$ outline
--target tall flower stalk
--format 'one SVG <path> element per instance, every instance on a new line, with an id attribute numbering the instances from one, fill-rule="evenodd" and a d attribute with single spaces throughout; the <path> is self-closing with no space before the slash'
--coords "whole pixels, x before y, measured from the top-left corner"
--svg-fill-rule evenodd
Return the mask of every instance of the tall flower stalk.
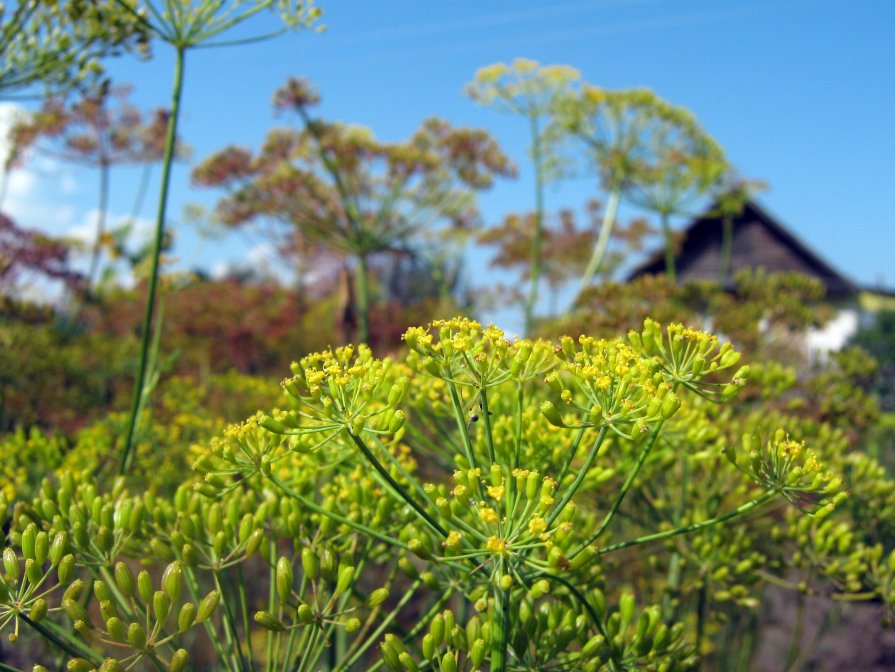
<path id="1" fill-rule="evenodd" d="M 175 55 L 171 103 L 164 153 L 159 201 L 156 218 L 148 287 L 141 332 L 140 358 L 125 438 L 118 470 L 123 474 L 128 470 L 132 457 L 139 414 L 144 404 L 145 385 L 158 280 L 173 157 L 184 81 L 186 55 L 189 50 L 199 47 L 226 46 L 246 41 L 228 42 L 217 40 L 222 34 L 266 9 L 278 9 L 284 21 L 283 27 L 271 33 L 257 36 L 254 40 L 273 38 L 291 28 L 297 29 L 313 24 L 321 13 L 312 3 L 304 0 L 286 3 L 269 0 L 218 2 L 207 0 L 191 2 L 166 3 L 161 7 L 152 2 L 146 2 L 144 8 L 129 0 L 118 0 L 119 4 L 133 14 L 148 33 L 173 47 Z"/>
<path id="2" fill-rule="evenodd" d="M 529 128 L 531 160 L 534 172 L 535 210 L 531 240 L 529 286 L 524 305 L 524 333 L 531 334 L 542 272 L 542 251 L 544 234 L 545 202 L 544 192 L 546 183 L 559 176 L 559 164 L 553 151 L 551 139 L 545 135 L 545 129 L 558 100 L 571 92 L 574 84 L 580 77 L 580 72 L 569 66 L 540 66 L 537 62 L 519 58 L 510 65 L 500 63 L 478 69 L 475 80 L 466 86 L 466 94 L 480 104 L 504 112 L 520 115 L 527 120 Z"/>

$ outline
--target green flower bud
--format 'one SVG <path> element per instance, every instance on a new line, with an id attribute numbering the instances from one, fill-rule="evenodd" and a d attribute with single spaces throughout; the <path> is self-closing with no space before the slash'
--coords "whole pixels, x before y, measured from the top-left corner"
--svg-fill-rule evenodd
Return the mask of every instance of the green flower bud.
<path id="1" fill-rule="evenodd" d="M 431 551 L 424 543 L 421 538 L 414 538 L 409 540 L 408 545 L 408 549 L 418 557 L 429 562 L 434 557 Z"/>
<path id="2" fill-rule="evenodd" d="M 186 631 L 194 624 L 196 617 L 196 606 L 191 602 L 187 602 L 182 605 L 178 615 L 178 628 L 181 633 Z"/>
<path id="3" fill-rule="evenodd" d="M 187 667 L 189 660 L 189 654 L 187 650 L 181 648 L 176 651 L 172 657 L 169 667 L 169 672 L 183 672 Z"/>
<path id="4" fill-rule="evenodd" d="M 633 595 L 629 593 L 623 593 L 620 598 L 619 607 L 619 611 L 621 619 L 621 624 L 620 629 L 624 630 L 633 618 L 635 607 L 635 600 Z"/>
<path id="5" fill-rule="evenodd" d="M 320 574 L 322 578 L 328 581 L 332 581 L 336 578 L 337 574 L 338 565 L 336 556 L 330 548 L 326 547 L 322 549 L 319 555 L 320 559 Z"/>
<path id="6" fill-rule="evenodd" d="M 80 620 L 87 622 L 88 619 L 86 611 L 81 603 L 74 599 L 63 599 L 62 604 L 62 608 L 73 622 Z"/>
<path id="7" fill-rule="evenodd" d="M 80 658 L 74 658 L 67 662 L 66 669 L 70 672 L 94 672 L 95 668 L 91 663 L 84 659 Z"/>
<path id="8" fill-rule="evenodd" d="M 302 603 L 297 607 L 296 614 L 299 619 L 302 623 L 309 624 L 313 622 L 315 617 L 312 609 L 308 604 Z"/>
<path id="9" fill-rule="evenodd" d="M 288 600 L 291 596 L 293 584 L 293 571 L 291 562 L 285 557 L 280 557 L 277 562 L 276 569 L 276 589 L 280 600 L 284 602 Z"/>
<path id="10" fill-rule="evenodd" d="M 257 611 L 254 616 L 254 620 L 260 625 L 265 628 L 272 631 L 281 631 L 285 629 L 284 624 L 272 614 L 266 611 Z"/>
<path id="11" fill-rule="evenodd" d="M 42 567 L 33 559 L 29 559 L 25 561 L 25 573 L 28 580 L 32 585 L 36 585 L 40 583 L 43 576 Z"/>
<path id="12" fill-rule="evenodd" d="M 347 619 L 344 623 L 345 630 L 347 633 L 351 633 L 357 631 L 360 627 L 362 623 L 360 619 L 356 617 L 352 617 Z"/>
<path id="13" fill-rule="evenodd" d="M 127 641 L 133 648 L 141 650 L 145 648 L 147 639 L 146 632 L 142 625 L 136 622 L 133 622 L 128 626 Z"/>
<path id="14" fill-rule="evenodd" d="M 37 598 L 32 604 L 29 611 L 29 617 L 32 621 L 39 622 L 45 617 L 48 611 L 48 604 L 44 598 Z"/>
<path id="15" fill-rule="evenodd" d="M 320 564 L 318 557 L 310 547 L 304 547 L 302 550 L 301 557 L 302 567 L 305 575 L 309 580 L 314 580 L 318 577 Z"/>
<path id="16" fill-rule="evenodd" d="M 406 672 L 418 672 L 419 669 L 411 655 L 407 651 L 400 653 L 398 657 L 402 668 Z"/>
<path id="17" fill-rule="evenodd" d="M 153 598 L 153 611 L 157 621 L 160 625 L 164 625 L 170 612 L 172 601 L 168 595 L 162 591 L 155 591 Z"/>
<path id="18" fill-rule="evenodd" d="M 485 658 L 486 648 L 485 641 L 480 638 L 473 641 L 473 643 L 471 647 L 469 656 L 473 666 L 477 667 L 481 665 Z"/>
<path id="19" fill-rule="evenodd" d="M 558 427 L 566 427 L 561 415 L 552 402 L 546 399 L 540 406 L 540 411 L 551 425 Z"/>
<path id="20" fill-rule="evenodd" d="M 347 593 L 350 589 L 354 578 L 355 568 L 350 565 L 344 565 L 339 568 L 337 583 L 335 592 L 337 595 Z M 406 559 L 403 556 L 402 559 Z"/>
<path id="21" fill-rule="evenodd" d="M 388 431 L 393 434 L 398 432 L 403 426 L 406 420 L 406 414 L 401 410 L 397 410 L 392 416 L 389 422 Z"/>
<path id="22" fill-rule="evenodd" d="M 75 522 L 72 528 L 72 532 L 76 543 L 79 547 L 84 548 L 89 547 L 90 540 L 85 525 L 79 522 Z"/>
<path id="23" fill-rule="evenodd" d="M 49 551 L 49 538 L 45 531 L 39 531 L 35 537 L 34 544 L 34 558 L 38 565 L 42 565 L 47 559 Z"/>
<path id="24" fill-rule="evenodd" d="M 116 584 L 121 592 L 127 597 L 133 597 L 136 593 L 136 580 L 131 569 L 123 561 L 118 561 L 114 568 L 114 575 Z"/>
<path id="25" fill-rule="evenodd" d="M 18 558 L 12 548 L 6 547 L 3 552 L 3 566 L 5 575 L 9 583 L 16 583 L 20 576 L 21 571 Z"/>
<path id="26" fill-rule="evenodd" d="M 115 641 L 123 643 L 127 641 L 127 627 L 123 621 L 120 618 L 113 616 L 106 621 L 106 628 L 111 638 Z"/>
<path id="27" fill-rule="evenodd" d="M 33 559 L 35 556 L 35 540 L 37 532 L 37 528 L 34 523 L 30 523 L 25 529 L 21 535 L 20 544 L 23 559 Z"/>
<path id="28" fill-rule="evenodd" d="M 108 553 L 112 550 L 114 543 L 114 535 L 112 529 L 105 525 L 101 525 L 95 535 L 95 542 L 98 549 L 104 554 Z"/>
<path id="29" fill-rule="evenodd" d="M 175 556 L 169 545 L 163 542 L 161 539 L 153 538 L 150 542 L 150 548 L 155 555 L 164 561 L 169 562 L 174 560 Z"/>
<path id="30" fill-rule="evenodd" d="M 411 559 L 406 556 L 402 556 L 398 561 L 399 569 L 406 574 L 409 578 L 414 579 L 419 578 L 419 572 L 416 566 Z"/>
<path id="31" fill-rule="evenodd" d="M 139 596 L 145 605 L 149 605 L 151 601 L 154 591 L 150 575 L 145 569 L 139 573 L 137 580 L 137 587 Z"/>
<path id="32" fill-rule="evenodd" d="M 367 598 L 367 607 L 373 608 L 382 604 L 389 597 L 389 589 L 383 587 L 373 591 Z"/>
<path id="33" fill-rule="evenodd" d="M 272 433 L 281 435 L 287 433 L 286 427 L 279 421 L 268 415 L 263 415 L 258 424 Z"/>
<path id="34" fill-rule="evenodd" d="M 62 600 L 63 604 L 67 600 L 73 600 L 75 601 L 79 599 L 83 590 L 83 582 L 81 579 L 77 579 L 70 584 L 63 593 Z"/>
<path id="35" fill-rule="evenodd" d="M 61 561 L 67 549 L 68 541 L 67 532 L 61 531 L 54 534 L 53 541 L 50 547 L 48 556 L 52 567 L 57 567 Z"/>
<path id="36" fill-rule="evenodd" d="M 161 582 L 162 588 L 165 593 L 172 603 L 177 603 L 180 599 L 183 589 L 183 571 L 179 562 L 175 561 L 167 566 L 163 574 Z"/>
<path id="37" fill-rule="evenodd" d="M 440 646 L 444 642 L 445 630 L 444 616 L 439 613 L 430 621 L 429 634 L 431 635 L 436 646 Z"/>
<path id="38" fill-rule="evenodd" d="M 260 547 L 264 539 L 264 533 L 262 529 L 258 528 L 253 531 L 249 536 L 246 545 L 245 553 L 246 557 L 250 557 L 256 553 Z"/>
<path id="39" fill-rule="evenodd" d="M 220 600 L 220 593 L 216 590 L 212 590 L 203 598 L 198 607 L 195 623 L 199 624 L 206 620 L 212 615 Z"/>
<path id="40" fill-rule="evenodd" d="M 605 642 L 603 635 L 597 634 L 589 639 L 582 649 L 582 658 L 586 659 L 590 659 L 596 656 L 598 652 L 602 649 Z"/>
<path id="41" fill-rule="evenodd" d="M 402 672 L 402 666 L 399 657 L 399 653 L 392 645 L 390 641 L 386 640 L 380 644 L 380 654 L 385 665 L 391 672 Z"/>
<path id="42" fill-rule="evenodd" d="M 457 663 L 456 658 L 454 652 L 448 651 L 443 655 L 441 662 L 441 672 L 456 672 L 457 668 Z"/>
<path id="43" fill-rule="evenodd" d="M 423 638 L 422 643 L 422 649 L 423 655 L 426 659 L 431 660 L 433 659 L 436 651 L 436 644 L 434 639 L 431 634 L 427 633 Z"/>
<path id="44" fill-rule="evenodd" d="M 101 600 L 100 603 L 100 607 L 101 615 L 104 621 L 105 621 L 114 616 L 118 616 L 116 605 L 110 600 Z"/>

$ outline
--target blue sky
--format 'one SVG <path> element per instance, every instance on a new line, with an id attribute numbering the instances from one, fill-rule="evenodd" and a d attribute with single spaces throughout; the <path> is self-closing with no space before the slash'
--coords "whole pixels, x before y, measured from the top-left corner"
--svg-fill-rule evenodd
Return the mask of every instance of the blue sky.
<path id="1" fill-rule="evenodd" d="M 531 174 L 525 163 L 527 136 L 523 121 L 478 107 L 462 95 L 462 88 L 482 65 L 524 57 L 546 64 L 568 64 L 580 69 L 585 81 L 609 88 L 648 87 L 672 103 L 690 108 L 744 176 L 769 183 L 760 201 L 818 253 L 858 283 L 895 286 L 895 187 L 895 39 L 895 4 L 888 0 L 584 0 L 549 3 L 517 0 L 513 2 L 378 0 L 348 3 L 319 1 L 327 31 L 284 36 L 268 43 L 189 53 L 181 132 L 197 160 L 231 142 L 256 148 L 269 128 L 279 123 L 268 105 L 273 91 L 292 75 L 308 77 L 321 91 L 323 117 L 369 126 L 379 138 L 392 141 L 408 137 L 425 117 L 441 116 L 456 124 L 488 128 L 521 168 L 519 180 L 500 183 L 480 201 L 487 221 L 497 223 L 507 212 L 531 209 Z M 25 225 L 60 231 L 87 227 L 96 192 L 92 175 L 37 161 L 4 204 Z M 110 63 L 113 77 L 136 86 L 134 99 L 144 107 L 168 104 L 172 58 L 165 44 L 155 44 L 155 57 L 146 64 L 125 58 Z M 184 262 L 209 267 L 224 260 L 246 260 L 247 242 L 238 239 L 197 242 L 196 232 L 178 221 L 178 253 Z M 548 208 L 579 207 L 586 198 L 600 196 L 592 179 L 583 177 L 549 189 Z M 212 203 L 213 194 L 189 189 L 187 164 L 175 167 L 171 217 L 179 221 L 185 203 Z M 114 174 L 113 212 L 124 215 L 132 208 L 135 174 Z M 271 21 L 267 17 L 245 27 L 248 33 L 262 31 Z M 485 263 L 480 255 L 473 255 L 473 265 Z"/>

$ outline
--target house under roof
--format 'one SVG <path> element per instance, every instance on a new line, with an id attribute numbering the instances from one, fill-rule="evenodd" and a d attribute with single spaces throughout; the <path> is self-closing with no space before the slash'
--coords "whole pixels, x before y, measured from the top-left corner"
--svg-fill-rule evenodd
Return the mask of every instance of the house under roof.
<path id="1" fill-rule="evenodd" d="M 859 291 L 857 286 L 822 259 L 782 225 L 752 200 L 746 202 L 741 213 L 732 219 L 732 240 L 730 266 L 722 284 L 731 285 L 733 276 L 740 270 L 762 268 L 769 272 L 797 272 L 819 279 L 826 287 L 828 299 L 854 298 Z M 679 281 L 698 280 L 721 281 L 723 232 L 723 217 L 717 214 L 717 208 L 713 206 L 703 215 L 695 220 L 682 232 L 683 236 L 676 257 L 676 273 Z M 660 274 L 665 272 L 664 251 L 660 250 L 630 272 L 628 279 L 647 274 Z"/>

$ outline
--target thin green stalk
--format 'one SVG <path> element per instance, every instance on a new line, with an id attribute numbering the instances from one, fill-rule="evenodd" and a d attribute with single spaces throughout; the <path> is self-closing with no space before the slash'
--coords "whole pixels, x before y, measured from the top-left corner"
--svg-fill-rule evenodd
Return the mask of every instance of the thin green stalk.
<path id="1" fill-rule="evenodd" d="M 665 588 L 662 603 L 662 613 L 666 622 L 671 622 L 673 618 L 672 596 L 678 591 L 681 579 L 681 555 L 676 549 L 671 555 Z M 687 507 L 689 496 L 689 465 L 687 452 L 681 450 L 679 455 L 680 467 L 679 490 L 679 499 L 678 506 L 673 516 L 673 523 L 679 526 Z"/>
<path id="2" fill-rule="evenodd" d="M 268 612 L 273 613 L 276 601 L 276 571 L 274 563 L 270 563 L 269 567 L 268 588 Z M 272 672 L 274 659 L 273 652 L 274 643 L 273 640 L 273 631 L 268 630 L 267 634 L 266 651 L 266 659 L 265 672 Z M 269 549 L 269 558 L 276 558 L 276 540 L 270 539 L 268 547 Z"/>
<path id="3" fill-rule="evenodd" d="M 494 598 L 495 606 L 500 610 L 497 616 L 492 622 L 492 632 L 490 668 L 491 672 L 504 672 L 507 668 L 507 653 L 509 642 L 511 622 L 510 605 L 510 591 L 502 590 L 495 585 L 494 590 Z"/>
<path id="4" fill-rule="evenodd" d="M 369 282 L 369 272 L 367 263 L 366 254 L 361 253 L 356 255 L 357 264 L 355 281 L 357 297 L 358 336 L 358 341 L 362 343 L 369 343 L 370 335 L 370 305 Z"/>
<path id="5" fill-rule="evenodd" d="M 156 221 L 150 276 L 142 327 L 140 359 L 126 435 L 124 448 L 120 460 L 119 475 L 127 472 L 131 464 L 137 420 L 142 402 L 149 351 L 149 347 L 158 282 L 161 251 L 164 235 L 164 230 L 178 119 L 184 78 L 185 56 L 185 47 L 179 46 L 175 50 L 176 55 L 171 108 L 164 153 L 159 204 Z"/>
<path id="6" fill-rule="evenodd" d="M 597 549 L 594 553 L 598 556 L 635 546 L 662 540 L 683 534 L 699 530 L 744 515 L 760 506 L 771 499 L 778 493 L 774 490 L 769 490 L 758 497 L 726 513 L 701 522 L 679 527 L 674 529 L 648 535 Z"/>
<path id="7" fill-rule="evenodd" d="M 408 546 L 404 543 L 392 538 L 373 529 L 339 515 L 320 506 L 296 492 L 289 486 L 277 477 L 272 474 L 267 477 L 285 493 L 313 512 L 326 516 L 339 523 L 344 524 L 359 532 L 390 545 L 409 551 Z"/>
<path id="8" fill-rule="evenodd" d="M 578 295 L 582 293 L 592 281 L 599 269 L 604 259 L 619 206 L 621 194 L 620 189 L 616 188 L 611 191 L 596 245 L 586 268 L 582 275 Z"/>
<path id="9" fill-rule="evenodd" d="M 524 333 L 527 338 L 532 332 L 534 317 L 534 311 L 538 296 L 538 290 L 542 267 L 542 253 L 544 206 L 544 180 L 542 159 L 541 136 L 537 114 L 530 114 L 529 119 L 532 138 L 532 159 L 535 170 L 535 218 L 531 252 L 530 284 L 524 312 Z"/>
<path id="10" fill-rule="evenodd" d="M 490 411 L 488 407 L 486 390 L 483 385 L 480 392 L 480 397 L 483 423 L 485 430 L 486 443 L 488 450 L 490 464 L 497 464 L 490 415 Z"/>
<path id="11" fill-rule="evenodd" d="M 212 618 L 209 618 L 202 624 L 221 663 L 227 670 L 231 669 L 225 650 L 221 642 Z M 195 576 L 190 566 L 184 565 L 184 577 L 188 588 L 192 597 L 194 604 L 198 604 L 202 601 L 202 596 L 199 591 L 199 586 Z"/>
<path id="12" fill-rule="evenodd" d="M 367 460 L 382 477 L 399 497 L 409 504 L 423 520 L 443 537 L 448 537 L 447 531 L 412 497 L 406 491 L 390 474 L 373 454 L 362 439 L 353 433 L 349 432 L 351 438 L 355 444 L 362 452 Z"/>
<path id="13" fill-rule="evenodd" d="M 72 657 L 83 657 L 98 667 L 102 661 L 97 653 L 51 622 L 37 622 L 33 621 L 21 612 L 17 617 L 41 635 L 41 636 Z"/>
<path id="14" fill-rule="evenodd" d="M 99 166 L 100 178 L 98 201 L 98 210 L 96 232 L 91 251 L 91 257 L 86 282 L 86 288 L 88 293 L 92 290 L 96 282 L 96 276 L 98 271 L 103 238 L 105 233 L 108 206 L 109 184 L 109 164 L 104 160 Z"/>
<path id="15" fill-rule="evenodd" d="M 236 620 L 230 606 L 230 602 L 227 598 L 218 572 L 212 570 L 212 575 L 215 585 L 221 596 L 220 605 L 222 609 L 224 628 L 224 634 L 228 644 L 231 649 L 235 653 L 234 658 L 238 655 L 239 669 L 243 672 L 247 672 L 248 666 L 242 647 L 236 626 Z"/>
<path id="16" fill-rule="evenodd" d="M 583 465 L 579 470 L 576 478 L 566 491 L 560 501 L 551 513 L 547 520 L 548 527 L 553 523 L 580 487 L 590 468 L 603 442 L 608 431 L 607 426 L 603 425 L 600 429 L 596 438 Z"/>
<path id="17" fill-rule="evenodd" d="M 664 421 L 659 422 L 650 438 L 646 443 L 640 453 L 637 462 L 617 495 L 605 517 L 600 525 L 591 537 L 577 548 L 568 556 L 570 560 L 573 559 L 587 547 L 599 538 L 610 524 L 623 500 L 627 493 L 630 489 L 652 448 L 656 442 L 661 431 Z"/>
<path id="18" fill-rule="evenodd" d="M 451 398 L 454 415 L 458 428 L 459 433 L 462 437 L 467 459 L 469 463 L 469 467 L 474 469 L 478 467 L 473 447 L 469 436 L 468 429 L 463 419 L 465 414 L 460 398 L 455 385 L 452 381 L 448 381 L 448 387 Z M 484 490 L 479 480 L 479 497 L 484 500 Z"/>
<path id="19" fill-rule="evenodd" d="M 250 622 L 248 610 L 248 601 L 243 572 L 241 564 L 237 564 L 236 568 L 237 572 L 237 580 L 238 584 L 237 589 L 239 597 L 239 605 L 241 613 L 245 640 L 247 644 L 249 661 L 252 672 L 255 672 L 254 655 L 252 639 L 250 635 Z"/>
<path id="20" fill-rule="evenodd" d="M 2 662 L 0 662 L 0 672 L 25 672 L 25 671 Z"/>
<path id="21" fill-rule="evenodd" d="M 804 594 L 800 593 L 797 596 L 796 615 L 792 633 L 792 638 L 783 671 L 788 672 L 796 668 L 794 666 L 799 657 L 804 632 L 806 599 Z"/>

